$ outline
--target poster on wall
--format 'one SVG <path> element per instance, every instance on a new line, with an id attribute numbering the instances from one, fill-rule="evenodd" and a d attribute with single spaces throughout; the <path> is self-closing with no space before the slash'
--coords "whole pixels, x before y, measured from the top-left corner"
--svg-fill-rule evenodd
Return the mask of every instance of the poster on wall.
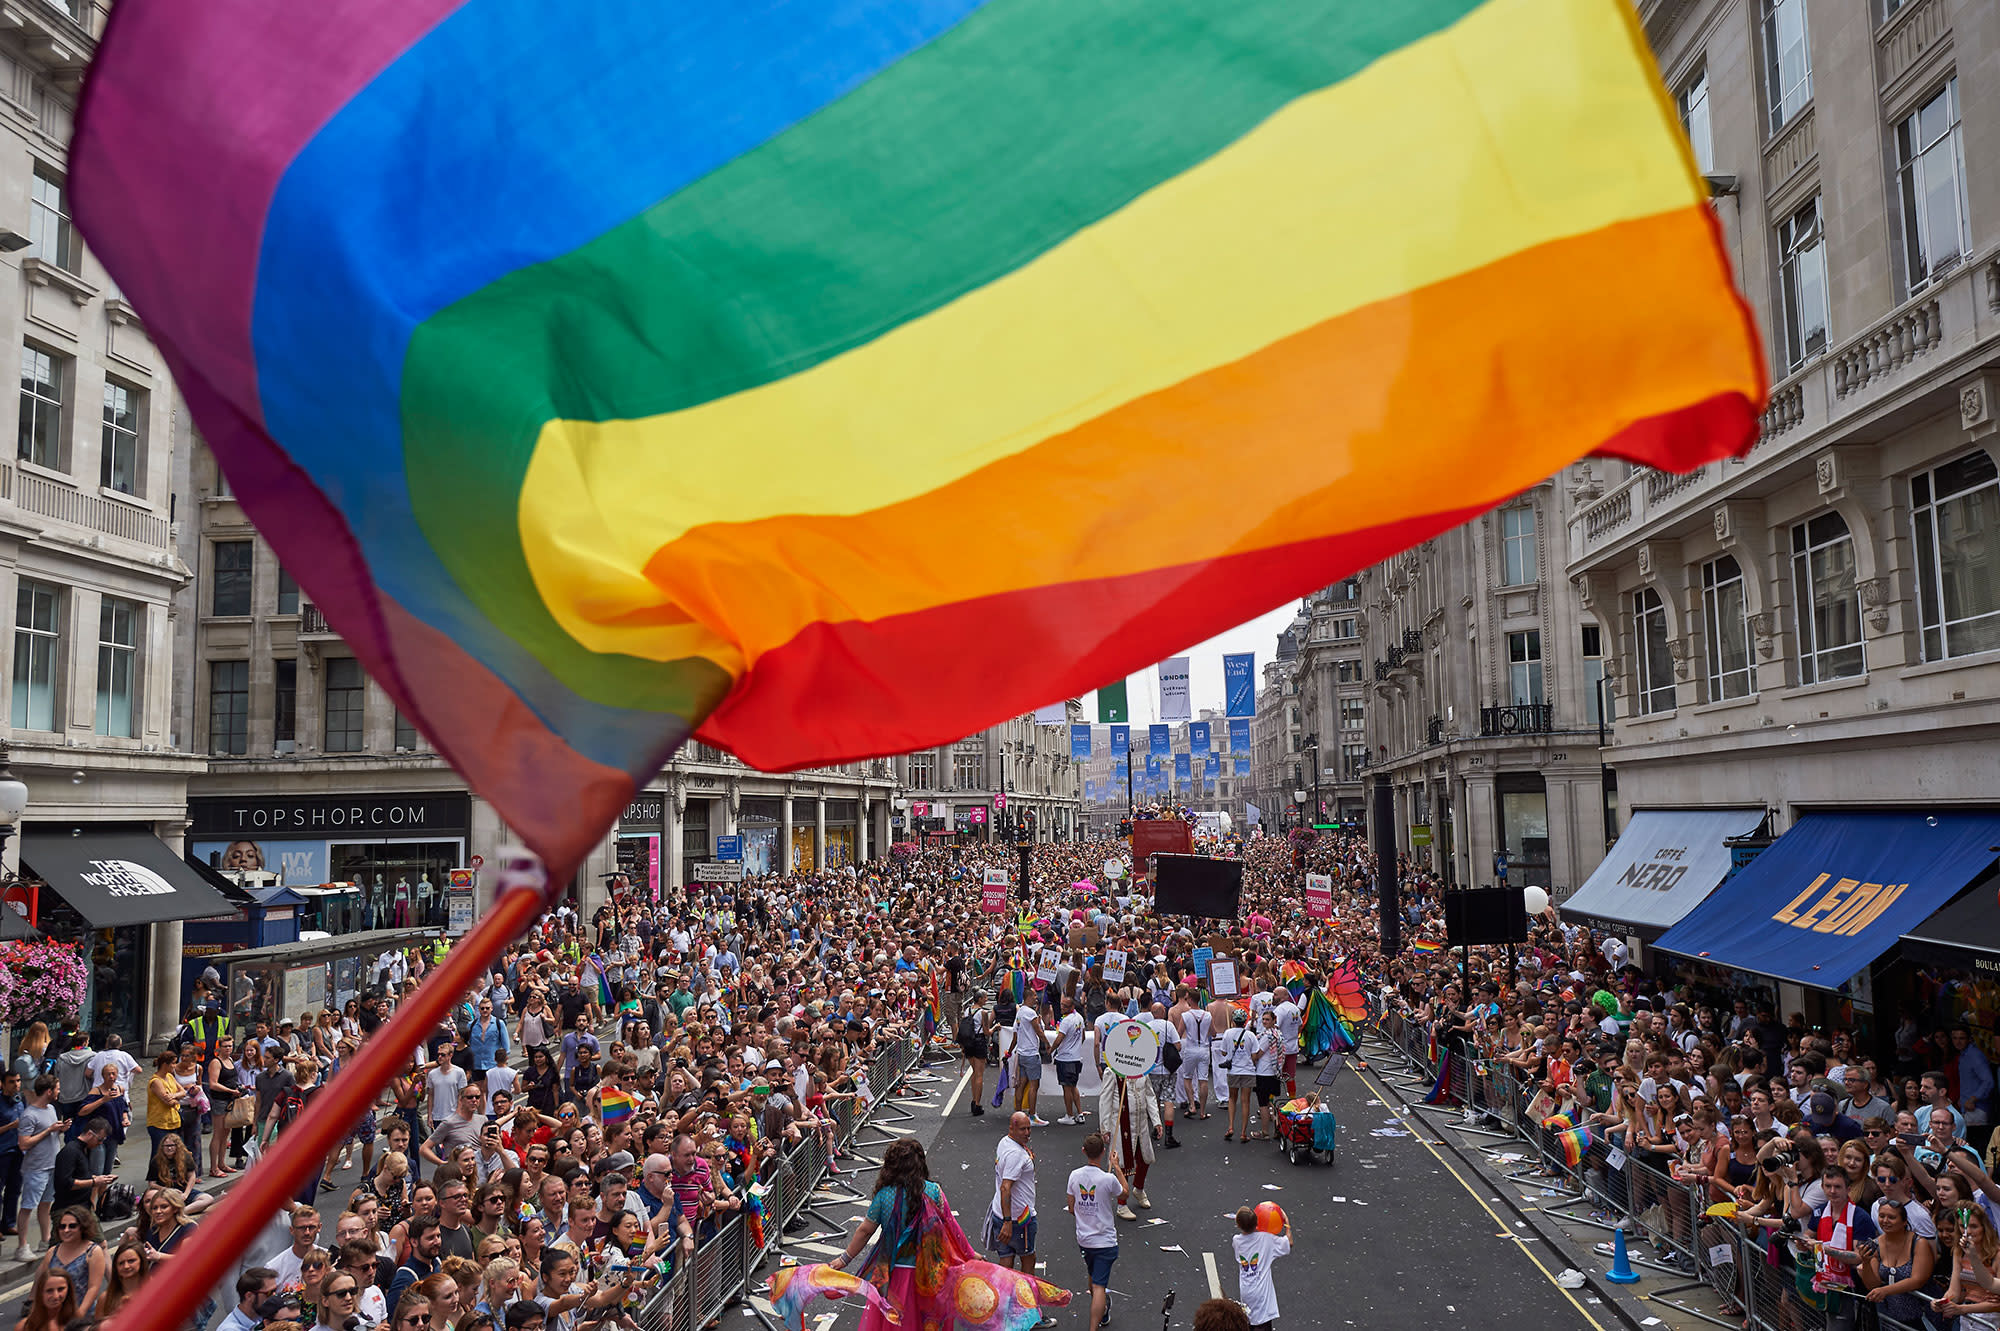
<path id="1" fill-rule="evenodd" d="M 768 875 L 775 871 L 779 830 L 776 826 L 742 827 L 743 847 L 743 863 L 745 875 L 756 876 Z"/>
<path id="2" fill-rule="evenodd" d="M 651 901 L 658 901 L 661 884 L 661 836 L 657 834 L 632 835 L 624 834 L 618 838 L 618 860 L 619 872 L 635 885 L 645 884 Z"/>
<path id="3" fill-rule="evenodd" d="M 819 866 L 815 863 L 814 846 L 814 828 L 810 826 L 800 826 L 795 824 L 793 828 L 792 841 L 792 871 L 806 873 L 815 872 Z"/>
<path id="4" fill-rule="evenodd" d="M 219 870 L 239 870 L 276 873 L 284 886 L 315 886 L 332 880 L 328 871 L 328 843 L 324 841 L 237 838 L 230 840 L 197 840 L 189 843 L 189 853 L 201 862 Z"/>

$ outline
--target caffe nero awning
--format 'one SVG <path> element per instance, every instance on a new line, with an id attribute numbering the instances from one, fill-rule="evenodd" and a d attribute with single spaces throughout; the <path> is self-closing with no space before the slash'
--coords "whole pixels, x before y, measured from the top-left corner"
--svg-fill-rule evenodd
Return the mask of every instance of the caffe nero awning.
<path id="1" fill-rule="evenodd" d="M 1726 839 L 1748 836 L 1764 824 L 1766 810 L 1749 809 L 1636 810 L 1615 845 L 1585 883 L 1559 907 L 1562 913 L 1595 926 L 1652 936 L 1676 924 L 1706 898 L 1724 878 L 1732 860 Z"/>
<path id="2" fill-rule="evenodd" d="M 237 908 L 153 834 L 134 830 L 91 831 L 87 827 L 77 836 L 68 831 L 24 831 L 20 851 L 23 864 L 95 929 L 232 915 Z"/>
<path id="3" fill-rule="evenodd" d="M 1837 988 L 1881 956 L 2000 859 L 2000 814 L 1864 812 L 1809 814 L 1656 942 L 1660 949 L 1755 973 L 1828 989 Z"/>

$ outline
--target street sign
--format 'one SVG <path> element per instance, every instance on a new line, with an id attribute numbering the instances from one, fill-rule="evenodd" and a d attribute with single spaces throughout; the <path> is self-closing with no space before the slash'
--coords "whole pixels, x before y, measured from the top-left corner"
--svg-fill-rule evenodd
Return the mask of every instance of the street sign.
<path id="1" fill-rule="evenodd" d="M 994 807 L 997 809 L 1005 809 L 1007 806 L 1007 795 L 1003 792 L 996 792 L 994 799 Z"/>
<path id="2" fill-rule="evenodd" d="M 447 871 L 447 885 L 450 890 L 471 892 L 476 886 L 476 869 L 455 868 Z"/>
<path id="3" fill-rule="evenodd" d="M 1332 913 L 1332 877 L 1325 874 L 1307 874 L 1305 881 L 1305 901 L 1308 918 L 1321 919 L 1330 918 Z"/>
<path id="4" fill-rule="evenodd" d="M 741 862 L 744 858 L 744 839 L 741 834 L 717 835 L 715 856 L 718 861 Z"/>
<path id="5" fill-rule="evenodd" d="M 454 937 L 461 936 L 470 931 L 473 926 L 475 915 L 475 895 L 469 891 L 452 891 L 447 894 L 447 916 L 446 933 Z"/>
<path id="6" fill-rule="evenodd" d="M 1427 848 L 1431 846 L 1433 841 L 1432 829 L 1429 824 L 1413 824 L 1410 829 L 1411 844 L 1413 848 Z"/>
<path id="7" fill-rule="evenodd" d="M 1002 869 L 988 868 L 983 871 L 981 908 L 983 912 L 1001 914 L 1007 912 L 1007 894 L 1011 880 L 1008 871 Z"/>
<path id="8" fill-rule="evenodd" d="M 744 870 L 741 861 L 725 862 L 716 861 L 698 863 L 692 866 L 692 882 L 739 882 L 743 880 Z"/>

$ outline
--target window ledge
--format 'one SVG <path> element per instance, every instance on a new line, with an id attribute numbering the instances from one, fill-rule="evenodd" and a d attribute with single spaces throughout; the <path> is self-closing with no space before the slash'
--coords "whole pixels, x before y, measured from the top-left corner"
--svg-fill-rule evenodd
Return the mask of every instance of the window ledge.
<path id="1" fill-rule="evenodd" d="M 1658 711 L 1634 713 L 1626 717 L 1619 718 L 1633 724 L 1644 724 L 1671 719 L 1677 715 L 1679 710 L 1678 706 Z"/>
<path id="2" fill-rule="evenodd" d="M 254 615 L 248 614 L 219 614 L 209 613 L 201 617 L 204 623 L 215 623 L 232 624 L 236 623 L 249 624 L 254 621 Z"/>
<path id="3" fill-rule="evenodd" d="M 75 477 L 66 472 L 39 464 L 25 458 L 16 457 L 15 467 L 22 472 L 74 489 L 80 488 Z"/>
<path id="4" fill-rule="evenodd" d="M 107 500 L 127 505 L 148 513 L 152 512 L 151 504 L 145 497 L 118 490 L 113 487 L 100 485 L 97 492 Z"/>
<path id="5" fill-rule="evenodd" d="M 1760 694 L 1753 692 L 1744 696 L 1697 706 L 1691 709 L 1694 715 L 1707 715 L 1737 709 L 1755 704 L 1759 701 Z"/>
<path id="6" fill-rule="evenodd" d="M 1782 700 L 1813 697 L 1866 685 L 1869 681 L 1869 674 L 1865 671 L 1857 675 L 1781 691 L 1778 696 Z"/>
<path id="7" fill-rule="evenodd" d="M 79 276 L 57 265 L 38 258 L 28 258 L 21 261 L 21 271 L 30 283 L 40 286 L 52 286 L 62 289 L 78 307 L 85 305 L 98 294 L 97 288 Z"/>
<path id="8" fill-rule="evenodd" d="M 1926 662 L 1904 668 L 1898 672 L 1898 678 L 1902 680 L 1921 678 L 1932 675 L 1985 666 L 2000 665 L 2000 650 L 1990 650 L 1933 662 Z"/>

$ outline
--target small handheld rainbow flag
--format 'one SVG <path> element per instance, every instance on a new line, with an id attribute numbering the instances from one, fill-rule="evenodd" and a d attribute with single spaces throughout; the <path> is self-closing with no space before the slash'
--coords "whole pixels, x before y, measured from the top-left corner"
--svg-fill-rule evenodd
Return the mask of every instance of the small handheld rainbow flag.
<path id="1" fill-rule="evenodd" d="M 1443 944 L 1431 939 L 1420 938 L 1413 941 L 1412 950 L 1420 954 L 1434 954 L 1443 951 Z"/>
<path id="2" fill-rule="evenodd" d="M 1565 1114 L 1557 1114 L 1546 1118 L 1542 1122 L 1543 1127 L 1552 1131 L 1559 1132 L 1572 1130 L 1575 1126 L 1573 1119 Z"/>
<path id="3" fill-rule="evenodd" d="M 607 1009 L 614 1005 L 615 997 L 612 987 L 605 972 L 603 959 L 597 954 L 592 952 L 586 961 L 586 981 L 594 980 L 597 1003 Z"/>
<path id="4" fill-rule="evenodd" d="M 1572 1168 L 1579 1166 L 1591 1147 L 1592 1139 L 1590 1131 L 1586 1128 L 1573 1128 L 1556 1133 L 1555 1140 L 1562 1152 L 1566 1165 Z"/>
<path id="5" fill-rule="evenodd" d="M 605 1089 L 600 1092 L 600 1121 L 606 1127 L 630 1118 L 636 1108 L 636 1100 L 631 1094 L 621 1089 Z"/>

